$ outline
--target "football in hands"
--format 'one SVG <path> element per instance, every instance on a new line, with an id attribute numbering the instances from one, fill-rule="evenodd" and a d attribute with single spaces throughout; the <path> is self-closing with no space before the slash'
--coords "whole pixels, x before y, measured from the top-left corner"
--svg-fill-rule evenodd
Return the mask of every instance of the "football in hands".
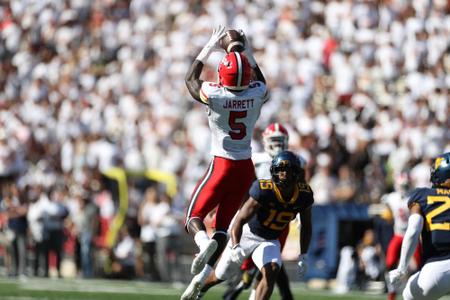
<path id="1" fill-rule="evenodd" d="M 244 38 L 240 32 L 236 30 L 232 29 L 228 30 L 226 33 L 222 38 L 220 41 L 220 46 L 228 53 L 233 51 L 238 52 L 244 51 L 245 47 Z"/>

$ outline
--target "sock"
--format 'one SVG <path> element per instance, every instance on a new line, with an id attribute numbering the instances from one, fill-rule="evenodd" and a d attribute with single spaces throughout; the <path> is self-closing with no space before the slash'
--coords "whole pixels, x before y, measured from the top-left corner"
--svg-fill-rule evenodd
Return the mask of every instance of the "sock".
<path id="1" fill-rule="evenodd" d="M 197 280 L 203 283 L 213 270 L 212 267 L 207 264 L 206 264 L 202 271 L 200 273 L 195 276 Z"/>
<path id="2" fill-rule="evenodd" d="M 385 275 L 385 282 L 388 294 L 389 294 L 393 293 L 395 296 L 396 290 L 396 289 L 394 285 L 392 285 L 388 279 L 388 272 L 386 272 Z"/>
<path id="3" fill-rule="evenodd" d="M 200 230 L 202 231 L 197 232 L 194 237 L 194 240 L 197 245 L 201 250 L 208 241 L 209 241 L 209 238 L 206 232 L 207 231 Z"/>
<path id="4" fill-rule="evenodd" d="M 255 300 L 256 298 L 256 289 L 252 289 L 249 297 L 249 300 Z"/>

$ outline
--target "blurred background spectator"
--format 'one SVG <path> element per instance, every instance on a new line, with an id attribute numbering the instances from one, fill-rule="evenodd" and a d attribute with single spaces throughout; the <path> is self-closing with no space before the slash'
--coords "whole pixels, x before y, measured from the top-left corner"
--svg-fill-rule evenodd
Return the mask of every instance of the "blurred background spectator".
<path id="1" fill-rule="evenodd" d="M 143 253 L 147 258 L 147 262 L 148 269 L 144 271 L 152 281 L 161 281 L 160 268 L 156 260 L 157 252 L 157 225 L 165 216 L 164 212 L 158 207 L 159 201 L 156 187 L 148 187 L 145 192 L 144 199 L 140 207 L 139 212 L 138 220 L 141 227 L 140 239 L 143 245 Z"/>
<path id="2" fill-rule="evenodd" d="M 134 279 L 136 272 L 136 245 L 134 240 L 130 234 L 127 227 L 125 226 L 121 228 L 116 244 L 115 244 L 110 253 L 111 265 L 111 270 L 107 277 L 114 279 Z"/>
<path id="3" fill-rule="evenodd" d="M 76 255 L 77 269 L 81 271 L 82 276 L 85 278 L 92 278 L 94 274 L 94 255 L 93 251 L 94 243 L 94 239 L 98 233 L 99 227 L 99 221 L 98 208 L 92 201 L 91 195 L 90 195 L 80 187 L 74 190 L 74 196 L 77 202 L 75 208 L 71 213 L 71 217 L 74 223 L 75 234 L 76 238 Z"/>
<path id="4" fill-rule="evenodd" d="M 125 263 L 121 270 L 133 267 L 131 254 L 123 249 L 134 243 L 141 244 L 136 237 L 140 235 L 145 251 L 177 266 L 178 235 L 182 230 L 181 215 L 195 185 L 209 161 L 209 132 L 204 109 L 193 102 L 185 87 L 184 76 L 193 57 L 208 38 L 214 26 L 221 24 L 244 30 L 251 43 L 271 90 L 272 99 L 262 109 L 252 144 L 255 151 L 261 150 L 260 133 L 270 122 L 278 121 L 287 126 L 290 137 L 289 148 L 302 154 L 308 161 L 307 170 L 318 204 L 341 203 L 378 203 L 382 195 L 392 190 L 392 175 L 409 167 L 414 186 L 428 186 L 430 160 L 439 153 L 450 151 L 449 89 L 450 85 L 450 9 L 448 1 L 380 1 L 324 0 L 284 1 L 275 0 L 241 1 L 123 0 L 95 1 L 26 1 L 13 0 L 0 3 L 0 186 L 2 191 L 3 231 L 9 230 L 2 240 L 12 247 L 14 274 L 24 274 L 23 248 L 26 229 L 30 231 L 28 247 L 33 254 L 34 274 L 46 275 L 47 238 L 52 237 L 55 252 L 61 252 L 62 226 L 73 223 L 82 259 L 79 265 L 83 276 L 90 277 L 98 261 L 104 259 L 101 253 L 87 254 L 94 250 L 111 248 L 116 241 L 108 232 L 120 223 L 114 216 L 122 211 L 121 203 L 127 203 L 130 235 L 123 232 L 115 257 Z M 163 192 L 156 196 L 161 219 L 151 217 L 153 233 L 149 234 L 146 221 L 137 222 L 139 210 L 145 220 L 144 187 L 131 185 L 125 191 L 127 202 L 120 202 L 118 183 L 105 181 L 105 174 L 115 167 L 135 173 L 154 169 L 172 174 L 177 178 L 177 193 L 170 200 Z M 215 53 L 207 66 L 209 80 L 216 80 L 214 67 L 223 54 Z M 159 269 L 162 280 L 172 280 L 180 275 L 166 273 Z M 81 187 L 83 195 L 69 193 L 73 187 Z M 66 218 L 60 213 L 64 207 L 72 213 Z M 99 212 L 99 228 L 91 218 Z M 154 242 L 154 252 L 144 245 Z"/>
<path id="5" fill-rule="evenodd" d="M 51 253 L 56 261 L 54 263 L 56 268 L 57 276 L 62 277 L 61 270 L 61 264 L 63 257 L 63 243 L 65 242 L 64 223 L 64 219 L 68 216 L 69 212 L 65 203 L 67 201 L 65 191 L 65 187 L 55 186 L 49 192 L 50 195 L 49 200 L 42 208 L 42 214 L 41 216 L 43 224 L 43 242 L 44 246 L 45 276 L 49 277 L 49 264 L 48 260 Z"/>
<path id="6" fill-rule="evenodd" d="M 21 279 L 26 278 L 27 254 L 27 225 L 26 217 L 28 209 L 28 204 L 22 200 L 22 198 L 18 191 L 17 187 L 14 183 L 10 183 L 5 187 L 1 203 L 2 209 L 6 212 L 6 216 L 8 220 L 7 227 L 9 236 L 8 251 L 12 260 L 12 269 L 10 275 L 15 276 L 19 276 Z"/>

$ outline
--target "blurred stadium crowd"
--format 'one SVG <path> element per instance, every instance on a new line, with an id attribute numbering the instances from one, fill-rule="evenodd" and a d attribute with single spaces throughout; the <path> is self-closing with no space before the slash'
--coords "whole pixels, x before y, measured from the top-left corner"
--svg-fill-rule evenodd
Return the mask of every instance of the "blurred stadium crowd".
<path id="1" fill-rule="evenodd" d="M 161 189 L 130 192 L 128 216 L 136 224 L 137 230 L 122 229 L 118 244 L 110 254 L 111 269 L 121 276 L 136 267 L 136 257 L 146 252 L 151 258 L 174 245 L 169 238 L 162 247 L 157 245 L 157 236 L 172 237 L 182 233 L 183 213 L 191 192 L 209 161 L 209 131 L 203 106 L 194 103 L 185 87 L 184 76 L 191 62 L 209 37 L 214 26 L 220 24 L 243 30 L 251 41 L 255 55 L 271 90 L 271 99 L 262 110 L 253 143 L 254 151 L 262 151 L 260 133 L 270 122 L 277 121 L 288 127 L 290 148 L 305 157 L 310 181 L 318 205 L 333 202 L 377 203 L 382 195 L 392 189 L 392 177 L 403 169 L 410 169 L 414 186 L 428 186 L 430 158 L 450 149 L 449 89 L 450 85 L 450 4 L 445 0 L 315 1 L 256 0 L 252 1 L 114 0 L 9 0 L 0 3 L 0 170 L 3 243 L 15 259 L 31 247 L 44 254 L 53 249 L 57 253 L 90 253 L 91 249 L 104 247 L 105 243 L 98 239 L 98 226 L 107 228 L 118 208 L 113 196 L 102 184 L 100 174 L 115 166 L 134 171 L 156 169 L 175 174 L 178 180 L 178 194 L 171 198 Z M 84 277 L 93 277 L 93 260 L 77 263 Z M 210 58 L 208 79 L 215 80 L 215 68 L 223 53 L 217 53 Z M 26 275 L 25 261 L 19 259 L 10 263 L 16 275 Z M 165 279 L 155 269 L 136 273 L 148 273 L 152 280 Z"/>

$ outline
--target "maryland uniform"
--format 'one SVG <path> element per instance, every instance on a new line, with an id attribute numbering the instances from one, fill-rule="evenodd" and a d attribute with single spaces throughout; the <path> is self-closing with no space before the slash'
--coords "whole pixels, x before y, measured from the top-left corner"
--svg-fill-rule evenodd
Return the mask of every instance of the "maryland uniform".
<path id="1" fill-rule="evenodd" d="M 261 152 L 257 153 L 252 154 L 252 160 L 254 164 L 255 168 L 256 176 L 259 179 L 270 179 L 271 177 L 270 168 L 272 160 L 272 157 L 266 152 Z"/>
<path id="2" fill-rule="evenodd" d="M 309 185 L 299 183 L 296 187 L 293 196 L 289 199 L 283 199 L 278 189 L 271 180 L 256 180 L 253 184 L 250 190 L 250 196 L 262 205 L 256 213 L 243 228 L 241 239 L 239 243 L 245 255 L 243 259 L 251 256 L 256 266 L 261 270 L 263 266 L 269 263 L 274 262 L 281 266 L 282 263 L 280 243 L 278 239 L 280 235 L 288 224 L 303 210 L 310 208 L 314 202 L 313 193 Z M 224 280 L 228 279 L 239 269 L 239 265 L 231 261 L 230 253 L 231 251 L 231 239 L 216 268 L 216 274 L 217 278 Z"/>
<path id="3" fill-rule="evenodd" d="M 393 217 L 394 221 L 394 235 L 390 241 L 387 249 L 386 258 L 386 268 L 390 270 L 396 267 L 398 263 L 400 256 L 401 247 L 404 235 L 406 231 L 408 224 L 409 213 L 408 204 L 408 197 L 399 192 L 392 192 L 382 197 L 381 201 L 388 206 L 392 212 Z M 417 266 L 420 265 L 421 257 L 420 251 L 420 247 L 417 247 L 414 256 L 415 262 Z"/>
<path id="4" fill-rule="evenodd" d="M 203 220 L 209 212 L 217 206 L 216 217 L 213 226 L 218 230 L 226 231 L 231 220 L 238 209 L 251 184 L 255 177 L 254 168 L 251 158 L 251 140 L 255 124 L 259 116 L 262 105 L 268 98 L 267 88 L 263 82 L 256 81 L 251 83 L 247 89 L 237 92 L 233 92 L 216 83 L 208 82 L 203 82 L 200 92 L 200 97 L 203 103 L 208 106 L 208 120 L 212 138 L 211 153 L 214 157 L 206 173 L 193 192 L 186 217 L 186 222 L 193 218 L 199 218 Z"/>
<path id="5" fill-rule="evenodd" d="M 408 204 L 418 203 L 421 208 L 422 214 L 425 220 L 423 229 L 421 234 L 422 240 L 423 257 L 425 263 L 421 270 L 410 277 L 403 293 L 404 299 L 438 299 L 446 294 L 450 293 L 450 189 L 440 188 L 420 188 L 414 190 L 411 194 Z"/>
<path id="6" fill-rule="evenodd" d="M 408 197 L 403 195 L 398 192 L 392 192 L 382 197 L 381 201 L 387 205 L 392 212 L 394 223 L 394 234 L 402 236 L 405 234 L 407 228 L 408 222 L 409 213 L 408 204 Z"/>
<path id="7" fill-rule="evenodd" d="M 267 99 L 267 90 L 264 83 L 257 81 L 250 84 L 248 88 L 240 92 L 233 92 L 215 83 L 209 82 L 203 82 L 200 93 L 200 97 L 203 102 L 208 105 L 208 120 L 212 135 L 211 154 L 217 156 L 235 160 L 251 159 L 251 140 L 255 124 L 260 114 L 261 107 Z"/>

